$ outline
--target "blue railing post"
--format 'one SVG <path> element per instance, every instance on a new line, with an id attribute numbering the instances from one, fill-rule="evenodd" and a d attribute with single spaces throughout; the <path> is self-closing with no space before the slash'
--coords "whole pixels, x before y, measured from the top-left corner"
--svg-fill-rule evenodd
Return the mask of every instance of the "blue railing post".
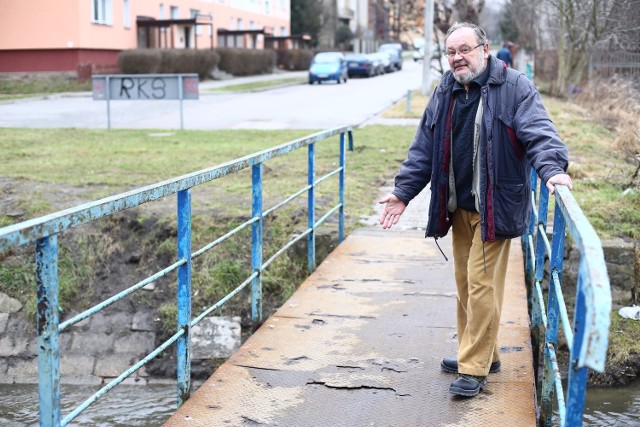
<path id="1" fill-rule="evenodd" d="M 58 253 L 57 234 L 36 240 L 36 249 L 37 313 L 36 323 L 38 335 L 38 366 L 39 386 L 40 426 L 60 426 L 60 365 L 58 340 L 59 336 L 58 327 L 59 322 L 58 313 L 58 268 L 57 259 Z"/>
<path id="2" fill-rule="evenodd" d="M 545 337 L 543 375 L 541 395 L 541 408 L 540 415 L 541 425 L 548 426 L 552 426 L 553 404 L 555 393 L 555 381 L 556 375 L 550 362 L 551 355 L 547 344 L 551 344 L 556 351 L 558 347 L 558 332 L 560 321 L 560 307 L 556 292 L 561 292 L 561 283 L 563 264 L 565 233 L 566 226 L 564 217 L 560 209 L 558 204 L 556 204 L 554 215 L 554 223 L 550 259 L 550 271 L 557 273 L 559 280 L 557 285 L 552 274 L 549 280 L 547 311 L 548 322 Z"/>
<path id="3" fill-rule="evenodd" d="M 339 242 L 342 242 L 344 238 L 344 214 L 345 192 L 346 163 L 346 147 L 345 134 L 344 132 L 340 134 L 340 154 L 339 165 L 340 169 L 339 178 L 339 199 L 338 203 L 340 204 L 339 213 L 339 227 L 338 238 Z"/>
<path id="4" fill-rule="evenodd" d="M 261 322 L 262 318 L 262 286 L 261 275 L 263 252 L 263 219 L 262 214 L 263 196 L 262 186 L 263 164 L 259 163 L 252 166 L 252 217 L 259 219 L 252 224 L 252 272 L 258 275 L 252 279 L 252 320 L 255 322 Z"/>
<path id="5" fill-rule="evenodd" d="M 178 259 L 186 262 L 178 268 L 178 284 L 177 295 L 178 317 L 178 330 L 184 330 L 184 334 L 177 339 L 177 383 L 178 393 L 177 406 L 179 407 L 190 397 L 190 367 L 191 363 L 190 340 L 190 327 L 192 307 L 191 294 L 191 190 L 180 190 L 177 195 L 177 211 L 178 233 L 177 239 L 178 253 Z"/>
<path id="6" fill-rule="evenodd" d="M 308 144 L 308 183 L 309 187 L 308 194 L 308 227 L 310 231 L 307 238 L 308 246 L 308 269 L 310 273 L 314 271 L 316 266 L 315 249 L 315 237 L 316 239 L 315 230 L 315 143 Z"/>
<path id="7" fill-rule="evenodd" d="M 583 283 L 588 276 L 586 269 L 586 265 L 589 260 L 582 258 L 580 264 L 577 287 L 575 310 L 573 322 L 574 339 L 572 345 L 570 342 L 570 355 L 567 385 L 566 412 L 566 426 L 581 426 L 584 409 L 584 397 L 586 393 L 587 371 L 586 367 L 579 367 L 579 356 L 582 351 L 581 347 L 587 345 L 585 341 L 586 307 L 586 300 L 584 291 L 585 287 Z"/>
<path id="8" fill-rule="evenodd" d="M 532 345 L 535 365 L 534 370 L 537 379 L 538 376 L 538 363 L 540 359 L 540 353 L 541 343 L 544 343 L 545 316 L 544 301 L 541 290 L 541 285 L 544 278 L 545 254 L 545 240 L 540 232 L 546 236 L 547 216 L 548 218 L 549 191 L 544 183 L 541 181 L 538 205 L 538 210 L 537 221 L 534 225 L 533 231 L 534 241 L 534 252 L 535 258 L 533 274 L 532 295 L 532 337 Z M 542 348 L 542 356 L 544 361 L 546 351 L 546 347 Z M 542 231 L 539 229 L 542 225 Z"/>
<path id="9" fill-rule="evenodd" d="M 525 278 L 527 285 L 529 310 L 531 310 L 532 296 L 532 288 L 534 281 L 534 267 L 532 259 L 532 251 L 528 241 L 523 240 L 523 248 L 525 255 Z M 531 211 L 530 219 L 527 236 L 531 236 L 535 245 L 536 227 L 536 218 L 534 210 L 537 199 L 537 176 L 536 172 L 532 167 L 530 179 L 532 192 L 532 203 L 533 208 Z"/>

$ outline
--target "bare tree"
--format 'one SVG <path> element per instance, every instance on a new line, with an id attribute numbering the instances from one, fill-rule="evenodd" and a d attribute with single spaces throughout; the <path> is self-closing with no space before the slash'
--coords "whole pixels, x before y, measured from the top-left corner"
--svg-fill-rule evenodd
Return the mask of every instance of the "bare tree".
<path id="1" fill-rule="evenodd" d="M 538 26 L 536 2 L 529 0 L 510 0 L 505 5 L 503 19 L 501 25 L 501 31 L 503 39 L 514 42 L 528 50 L 535 50 L 537 47 L 537 30 Z"/>
<path id="2" fill-rule="evenodd" d="M 612 48 L 640 48 L 640 42 L 638 34 L 640 30 L 640 23 L 639 0 L 547 0 L 541 3 L 540 16 L 543 21 L 540 26 L 546 28 L 553 28 L 553 25 L 544 25 L 555 23 L 556 36 L 551 39 L 556 41 L 556 47 L 558 58 L 558 72 L 555 81 L 552 86 L 552 92 L 559 95 L 565 94 L 569 85 L 577 86 L 583 79 L 588 64 L 590 52 L 599 47 Z"/>
<path id="3" fill-rule="evenodd" d="M 454 19 L 460 22 L 468 22 L 476 24 L 479 24 L 479 17 L 484 7 L 485 1 L 483 0 L 453 0 Z"/>

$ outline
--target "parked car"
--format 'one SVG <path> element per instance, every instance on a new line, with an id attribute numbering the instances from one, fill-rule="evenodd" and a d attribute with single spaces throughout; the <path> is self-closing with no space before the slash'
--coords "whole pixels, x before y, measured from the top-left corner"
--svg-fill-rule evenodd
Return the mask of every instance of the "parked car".
<path id="1" fill-rule="evenodd" d="M 437 43 L 434 43 L 432 47 L 431 54 L 431 59 L 440 59 L 442 55 L 442 51 L 440 47 Z M 414 62 L 416 62 L 423 59 L 424 57 L 424 46 L 422 46 L 418 48 L 413 52 L 413 58 Z"/>
<path id="2" fill-rule="evenodd" d="M 339 84 L 344 81 L 346 83 L 348 79 L 348 69 L 344 54 L 340 52 L 322 52 L 315 55 L 310 65 L 308 80 L 310 85 L 317 81 L 319 85 L 324 81 L 330 81 L 334 80 Z"/>
<path id="3" fill-rule="evenodd" d="M 390 56 L 388 52 L 377 52 L 369 54 L 369 56 L 373 62 L 377 74 L 382 74 L 386 73 L 393 72 L 394 68 L 391 63 Z"/>
<path id="4" fill-rule="evenodd" d="M 366 54 L 352 53 L 345 56 L 347 62 L 348 72 L 348 76 L 351 77 L 355 75 L 370 77 L 377 75 L 374 63 L 371 58 Z"/>
<path id="5" fill-rule="evenodd" d="M 403 60 L 402 53 L 402 45 L 399 43 L 385 43 L 379 46 L 378 51 L 383 52 L 388 52 L 390 55 L 392 65 L 398 70 L 402 69 Z"/>

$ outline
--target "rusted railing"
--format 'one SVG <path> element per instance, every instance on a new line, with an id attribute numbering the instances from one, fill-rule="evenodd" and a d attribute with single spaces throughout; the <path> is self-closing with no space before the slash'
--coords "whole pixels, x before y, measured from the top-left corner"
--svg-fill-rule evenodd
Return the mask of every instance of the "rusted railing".
<path id="1" fill-rule="evenodd" d="M 351 127 L 343 126 L 321 132 L 217 166 L 172 179 L 0 229 L 0 253 L 22 245 L 35 244 L 36 255 L 38 356 L 40 419 L 40 426 L 65 426 L 85 409 L 142 367 L 171 345 L 177 342 L 177 381 L 179 406 L 189 397 L 191 356 L 189 331 L 205 317 L 250 284 L 252 289 L 252 320 L 259 322 L 262 317 L 262 291 L 261 274 L 276 258 L 298 241 L 306 237 L 308 244 L 308 265 L 311 272 L 316 267 L 315 244 L 315 229 L 331 215 L 338 212 L 339 240 L 344 238 L 344 211 L 346 148 L 346 136 L 352 151 L 353 144 Z M 148 202 L 162 199 L 177 193 L 177 244 L 178 261 L 112 297 L 66 321 L 59 323 L 58 312 L 58 233 Z M 60 407 L 60 370 L 59 335 L 64 329 L 85 319 L 173 271 L 177 271 L 177 288 L 178 322 L 177 332 L 161 345 L 101 389 L 62 419 Z M 234 173 L 252 167 L 252 214 L 250 219 L 209 244 L 194 252 L 191 247 L 191 188 Z M 191 283 L 192 260 L 249 226 L 252 231 L 252 274 L 231 292 L 192 319 Z M 308 147 L 308 184 L 275 206 L 264 210 L 262 201 L 263 165 L 267 160 L 288 154 L 303 147 Z M 307 194 L 308 201 L 308 220 L 306 230 L 294 237 L 265 262 L 262 258 L 263 218 L 300 196 Z M 315 144 L 336 135 L 340 138 L 338 168 L 319 178 L 315 177 Z M 315 188 L 318 183 L 338 175 L 338 203 L 317 220 L 315 211 Z"/>
<path id="2" fill-rule="evenodd" d="M 572 194 L 566 186 L 556 185 L 552 240 L 550 244 L 547 235 L 549 192 L 544 182 L 540 182 L 538 200 L 537 175 L 533 170 L 531 175 L 533 207 L 529 230 L 522 239 L 525 256 L 525 273 L 527 278 L 534 361 L 537 381 L 541 376 L 539 388 L 540 424 L 546 426 L 552 425 L 554 395 L 557 402 L 557 409 L 561 426 L 581 426 L 586 392 L 587 368 L 602 372 L 605 366 L 610 322 L 611 296 L 608 276 L 601 243 L 595 231 L 581 210 Z M 581 257 L 575 296 L 573 322 L 570 323 L 562 291 L 562 277 L 565 237 L 567 229 Z M 565 394 L 557 357 L 559 324 L 570 351 Z M 541 361 L 543 370 L 540 377 L 537 373 Z M 543 290 L 547 290 L 547 301 L 545 305 Z M 547 282 L 546 288 L 542 285 L 546 276 Z M 542 352 L 543 360 L 539 360 Z"/>

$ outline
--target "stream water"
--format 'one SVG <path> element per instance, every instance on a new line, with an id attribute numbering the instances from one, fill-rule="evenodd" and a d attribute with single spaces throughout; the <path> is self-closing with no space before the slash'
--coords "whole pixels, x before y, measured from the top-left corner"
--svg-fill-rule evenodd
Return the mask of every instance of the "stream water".
<path id="1" fill-rule="evenodd" d="M 148 427 L 162 425 L 176 409 L 176 385 L 150 385 L 144 386 L 122 385 L 109 392 L 105 397 L 91 406 L 68 425 L 77 426 L 141 426 Z M 592 388 L 588 390 L 584 420 L 584 425 L 594 427 L 606 426 L 627 427 L 640 425 L 640 381 L 635 381 L 632 385 L 621 388 Z M 14 385 L 0 384 L 0 426 L 20 427 L 38 425 L 38 398 L 36 385 Z M 61 390 L 62 400 L 62 413 L 63 417 L 84 400 L 93 394 L 98 388 L 90 386 L 63 385 Z M 399 424 L 398 427 L 407 427 Z"/>

